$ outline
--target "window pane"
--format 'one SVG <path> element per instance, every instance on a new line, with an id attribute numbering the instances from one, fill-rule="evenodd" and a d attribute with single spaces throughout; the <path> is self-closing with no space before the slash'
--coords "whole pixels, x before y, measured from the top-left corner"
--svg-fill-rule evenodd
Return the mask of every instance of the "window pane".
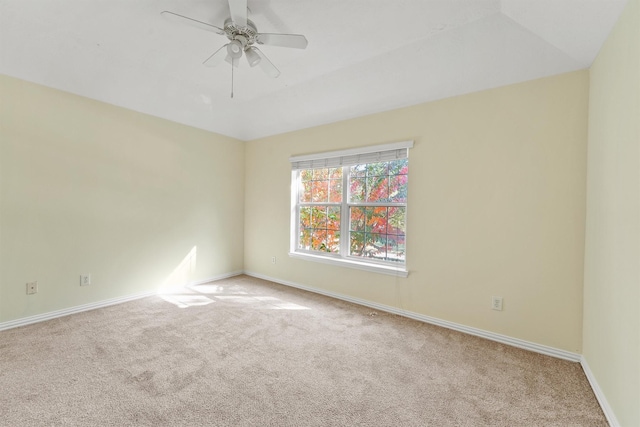
<path id="1" fill-rule="evenodd" d="M 351 173 L 349 177 L 349 192 L 350 190 L 349 203 L 367 202 L 372 203 L 388 202 L 399 203 L 406 203 L 407 198 L 408 166 L 407 158 L 399 161 L 374 163 L 353 166 L 349 169 Z"/>
<path id="2" fill-rule="evenodd" d="M 379 207 L 351 207 L 350 212 L 350 255 L 358 257 L 371 258 L 384 261 L 404 262 L 405 240 L 405 207 L 393 207 L 381 206 Z"/>
<path id="3" fill-rule="evenodd" d="M 310 229 L 301 229 L 300 231 L 298 248 L 301 249 L 310 249 L 311 243 L 311 238 L 312 230 Z"/>
<path id="4" fill-rule="evenodd" d="M 367 238 L 368 243 L 365 247 L 365 252 L 367 256 L 378 259 L 386 259 L 386 254 L 387 238 L 385 234 L 371 233 L 373 234 L 368 235 Z"/>
<path id="5" fill-rule="evenodd" d="M 329 170 L 325 168 L 323 169 L 313 169 L 313 180 L 324 180 L 328 179 L 329 174 Z"/>
<path id="6" fill-rule="evenodd" d="M 307 207 L 301 207 L 300 210 L 299 221 L 301 230 L 302 229 L 309 228 L 313 227 L 311 225 L 311 208 Z"/>
<path id="7" fill-rule="evenodd" d="M 312 214 L 311 227 L 315 229 L 322 228 L 322 229 L 326 228 L 327 224 L 327 217 L 326 206 L 313 206 L 312 209 Z"/>
<path id="8" fill-rule="evenodd" d="M 387 207 L 366 207 L 366 226 L 365 231 L 370 232 L 377 233 L 386 232 L 387 226 Z"/>
<path id="9" fill-rule="evenodd" d="M 325 181 L 312 181 L 312 202 L 328 202 L 328 181 L 324 180 Z"/>
<path id="10" fill-rule="evenodd" d="M 341 208 L 337 206 L 328 207 L 327 222 L 327 228 L 331 230 L 340 230 L 340 214 Z"/>
<path id="11" fill-rule="evenodd" d="M 330 168 L 329 171 L 329 177 L 330 179 L 334 179 L 341 180 L 343 175 L 342 172 L 342 168 Z"/>
<path id="12" fill-rule="evenodd" d="M 401 262 L 405 261 L 405 236 L 396 236 L 388 235 L 387 256 L 387 260 L 392 261 Z"/>
<path id="13" fill-rule="evenodd" d="M 398 160 L 389 162 L 389 175 L 396 175 L 400 174 L 407 175 L 408 173 L 408 159 L 401 159 L 403 160 Z"/>
<path id="14" fill-rule="evenodd" d="M 302 249 L 314 251 L 339 253 L 340 245 L 340 220 L 341 206 L 308 206 L 306 207 L 300 207 L 299 212 L 300 219 L 299 224 L 300 229 L 298 249 Z"/>
<path id="15" fill-rule="evenodd" d="M 406 235 L 406 227 L 405 223 L 406 213 L 406 207 L 389 207 L 388 214 L 388 220 L 387 233 L 397 235 Z"/>
<path id="16" fill-rule="evenodd" d="M 408 175 L 397 175 L 390 177 L 389 194 L 389 201 L 397 203 L 406 203 L 407 199 L 407 189 Z"/>
<path id="17" fill-rule="evenodd" d="M 350 231 L 365 231 L 365 224 L 366 220 L 365 213 L 365 208 L 352 207 L 350 210 Z"/>
<path id="18" fill-rule="evenodd" d="M 366 178 L 350 178 L 349 183 L 350 198 L 350 202 L 353 203 L 361 202 L 365 201 Z"/>
<path id="19" fill-rule="evenodd" d="M 335 230 L 327 230 L 327 246 L 326 250 L 329 252 L 335 253 L 339 253 L 340 245 L 340 232 Z"/>
<path id="20" fill-rule="evenodd" d="M 298 249 L 310 250 L 313 251 L 326 252 L 339 253 L 340 245 L 340 232 L 335 230 L 313 229 L 305 229 L 300 231 L 300 239 Z"/>
<path id="21" fill-rule="evenodd" d="M 373 233 L 365 233 L 357 232 L 351 233 L 350 248 L 350 255 L 356 257 L 369 258 L 384 261 L 401 262 L 405 262 L 405 237 Z"/>
<path id="22" fill-rule="evenodd" d="M 363 232 L 350 232 L 350 244 L 349 255 L 354 256 L 363 256 L 364 243 L 365 233 Z"/>
<path id="23" fill-rule="evenodd" d="M 320 229 L 321 230 L 315 229 L 317 230 L 313 230 L 311 239 L 312 241 L 310 250 L 322 251 L 326 251 L 326 245 L 327 231 Z"/>
<path id="24" fill-rule="evenodd" d="M 300 185 L 301 186 L 300 201 L 301 202 L 311 202 L 312 198 L 312 181 L 305 181 L 303 180 Z"/>
<path id="25" fill-rule="evenodd" d="M 386 236 L 377 234 L 357 232 L 352 232 L 350 238 L 350 255 L 353 256 L 371 258 L 380 258 L 382 252 L 382 257 L 384 257 L 384 249 L 386 245 Z"/>
<path id="26" fill-rule="evenodd" d="M 355 165 L 350 167 L 349 174 L 350 172 L 350 177 L 365 177 L 366 175 L 367 167 L 366 169 L 366 164 L 361 164 L 363 165 Z"/>
<path id="27" fill-rule="evenodd" d="M 329 181 L 329 202 L 336 203 L 340 203 L 342 200 L 342 179 L 333 179 Z"/>
<path id="28" fill-rule="evenodd" d="M 366 170 L 367 176 L 371 177 L 372 176 L 384 176 L 388 175 L 388 162 L 382 162 L 378 163 L 370 163 L 366 165 Z"/>
<path id="29" fill-rule="evenodd" d="M 366 200 L 369 202 L 382 202 L 387 201 L 389 197 L 388 180 L 388 176 L 374 176 L 372 177 L 367 177 L 366 182 L 367 187 L 366 192 L 367 196 Z"/>

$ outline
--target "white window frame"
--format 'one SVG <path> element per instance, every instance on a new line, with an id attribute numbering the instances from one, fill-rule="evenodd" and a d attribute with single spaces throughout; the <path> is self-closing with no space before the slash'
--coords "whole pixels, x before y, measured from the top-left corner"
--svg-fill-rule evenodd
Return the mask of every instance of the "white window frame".
<path id="1" fill-rule="evenodd" d="M 291 188 L 291 208 L 290 247 L 289 256 L 295 258 L 392 275 L 402 277 L 408 277 L 407 262 L 399 264 L 377 260 L 364 259 L 357 257 L 348 256 L 349 246 L 349 238 L 342 238 L 340 242 L 340 254 L 330 253 L 311 252 L 298 249 L 299 228 L 299 219 L 298 198 L 299 185 L 298 180 L 299 170 L 306 169 L 347 166 L 358 164 L 381 162 L 395 159 L 396 153 L 404 153 L 403 157 L 397 158 L 408 158 L 408 150 L 413 147 L 413 140 L 337 151 L 289 157 L 292 165 Z M 343 236 L 348 236 L 349 231 L 349 216 L 348 212 L 341 212 L 341 232 Z M 348 199 L 348 174 L 343 173 L 343 201 L 340 206 L 349 206 Z M 327 206 L 332 203 L 318 203 Z M 393 205 L 391 202 L 384 205 Z M 405 240 L 407 234 L 405 229 Z"/>

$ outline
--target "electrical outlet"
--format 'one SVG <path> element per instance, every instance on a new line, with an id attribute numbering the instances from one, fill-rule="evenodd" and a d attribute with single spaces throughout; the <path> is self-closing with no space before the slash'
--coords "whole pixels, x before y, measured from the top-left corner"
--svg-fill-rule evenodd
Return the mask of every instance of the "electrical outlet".
<path id="1" fill-rule="evenodd" d="M 80 277 L 80 286 L 86 286 L 91 284 L 91 275 L 89 274 L 81 274 Z"/>
<path id="2" fill-rule="evenodd" d="M 32 294 L 36 294 L 38 291 L 38 286 L 37 281 L 33 282 L 30 282 L 26 283 L 26 292 L 28 295 Z"/>
<path id="3" fill-rule="evenodd" d="M 494 310 L 501 311 L 502 311 L 503 307 L 503 299 L 502 297 L 492 296 L 491 308 Z"/>
<path id="4" fill-rule="evenodd" d="M 276 264 L 276 257 L 274 256 L 272 256 L 271 261 L 272 264 Z"/>

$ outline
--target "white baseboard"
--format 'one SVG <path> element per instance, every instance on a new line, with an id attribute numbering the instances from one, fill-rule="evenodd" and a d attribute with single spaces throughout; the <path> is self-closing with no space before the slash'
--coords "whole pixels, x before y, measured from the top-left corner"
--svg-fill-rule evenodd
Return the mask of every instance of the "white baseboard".
<path id="1" fill-rule="evenodd" d="M 149 291 L 110 299 L 68 308 L 54 311 L 32 316 L 20 318 L 15 320 L 0 323 L 0 331 L 28 325 L 86 311 L 123 303 L 158 294 L 157 291 Z M 191 282 L 186 286 L 195 286 L 243 274 L 243 271 L 237 271 L 201 280 Z"/>
<path id="2" fill-rule="evenodd" d="M 65 316 L 95 309 L 105 307 L 130 301 L 150 296 L 156 294 L 156 292 L 145 292 L 143 293 L 135 294 L 96 302 L 54 311 L 32 316 L 20 318 L 18 319 L 6 322 L 0 323 L 0 331 L 13 328 L 24 326 L 31 324 L 45 321 Z"/>
<path id="3" fill-rule="evenodd" d="M 575 362 L 580 362 L 581 358 L 580 354 L 575 353 L 527 341 L 483 330 L 428 316 L 394 307 L 376 303 L 366 300 L 332 292 L 308 286 L 263 275 L 249 271 L 245 271 L 244 274 L 254 277 L 312 292 L 380 310 L 427 323 L 432 324 L 494 341 L 516 347 L 570 361 Z"/>
<path id="4" fill-rule="evenodd" d="M 580 363 L 586 376 L 597 399 L 601 407 L 610 426 L 611 427 L 619 427 L 620 425 L 614 413 L 605 396 L 596 379 L 589 366 L 585 357 L 581 355 Z"/>

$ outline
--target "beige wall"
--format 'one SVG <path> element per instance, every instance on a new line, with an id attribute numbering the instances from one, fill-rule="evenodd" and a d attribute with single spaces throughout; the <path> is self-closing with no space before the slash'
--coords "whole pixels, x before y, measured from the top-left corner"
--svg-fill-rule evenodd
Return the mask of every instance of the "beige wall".
<path id="1" fill-rule="evenodd" d="M 0 322 L 152 290 L 167 280 L 199 280 L 243 270 L 243 209 L 244 145 L 238 141 L 7 77 L 0 76 Z M 173 271 L 194 248 L 195 254 L 185 272 L 184 264 L 177 277 Z M 26 296 L 25 283 L 38 280 L 39 294 Z M 91 273 L 93 285 L 80 288 L 80 273 Z"/>
<path id="2" fill-rule="evenodd" d="M 430 103 L 249 142 L 246 147 L 245 232 L 245 271 L 354 297 L 573 352 L 582 351 L 582 303 L 588 90 L 588 71 L 581 71 Z M 410 275 L 407 279 L 288 258 L 290 213 L 290 169 L 288 156 L 412 139 L 416 146 L 410 150 L 410 168 L 407 259 Z M 490 310 L 491 295 L 504 297 L 504 312 Z M 271 256 L 277 256 L 277 264 L 271 264 Z"/>
<path id="3" fill-rule="evenodd" d="M 586 226 L 584 332 L 584 357 L 621 426 L 640 426 L 640 0 L 630 0 L 618 23 L 601 50 L 590 71 L 587 218 Z"/>

